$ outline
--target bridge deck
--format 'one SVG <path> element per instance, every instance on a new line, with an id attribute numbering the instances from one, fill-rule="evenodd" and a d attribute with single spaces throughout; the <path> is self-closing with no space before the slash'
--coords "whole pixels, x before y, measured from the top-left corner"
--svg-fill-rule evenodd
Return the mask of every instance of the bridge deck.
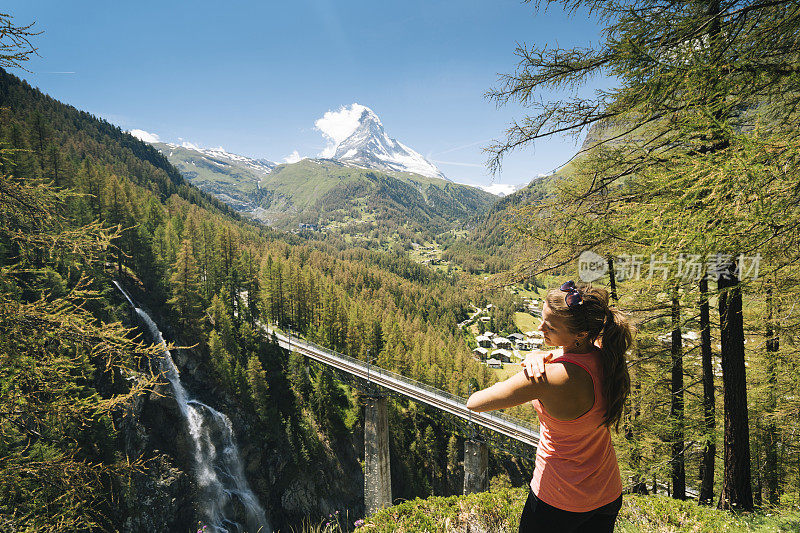
<path id="1" fill-rule="evenodd" d="M 369 381 L 417 401 L 429 405 L 526 444 L 533 446 L 538 446 L 539 435 L 534 425 L 527 422 L 498 412 L 488 413 L 477 413 L 467 409 L 464 399 L 408 378 L 325 348 L 300 338 L 288 334 L 279 330 L 265 327 L 269 335 L 274 333 L 280 346 L 326 364 L 362 379 Z"/>

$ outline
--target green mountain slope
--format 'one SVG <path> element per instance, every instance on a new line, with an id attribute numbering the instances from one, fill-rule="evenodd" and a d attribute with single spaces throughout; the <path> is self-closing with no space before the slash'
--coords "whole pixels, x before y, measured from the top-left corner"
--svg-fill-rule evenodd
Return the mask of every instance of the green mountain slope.
<path id="1" fill-rule="evenodd" d="M 484 214 L 497 199 L 494 195 L 473 187 L 405 172 L 385 172 L 346 165 L 334 160 L 320 159 L 304 159 L 296 163 L 279 165 L 273 169 L 267 162 L 238 156 L 217 158 L 207 150 L 200 150 L 156 142 L 156 147 L 176 166 L 188 181 L 224 201 L 236 209 L 272 226 L 283 229 L 295 229 L 300 224 L 311 224 L 321 229 L 365 235 L 378 228 L 381 234 L 391 233 L 402 227 L 427 239 L 450 229 L 461 229 Z"/>
<path id="2" fill-rule="evenodd" d="M 173 166 L 179 170 L 183 177 L 202 190 L 213 195 L 240 212 L 250 212 L 257 206 L 259 182 L 275 167 L 274 163 L 264 160 L 255 160 L 228 153 L 220 149 L 214 150 L 200 150 L 187 146 L 182 146 L 166 143 L 153 143 L 153 146 L 163 154 Z"/>
<path id="3" fill-rule="evenodd" d="M 486 272 L 495 273 L 509 269 L 514 256 L 518 239 L 509 230 L 509 224 L 513 221 L 515 211 L 527 205 L 541 200 L 552 193 L 555 182 L 561 174 L 552 175 L 536 178 L 523 188 L 498 200 L 488 211 L 476 225 L 475 229 L 463 238 L 452 237 L 444 243 L 445 252 L 442 257 L 459 265 L 468 272 L 473 273 Z"/>
<path id="4" fill-rule="evenodd" d="M 402 225 L 406 220 L 413 225 L 441 230 L 454 226 L 461 226 L 477 215 L 484 214 L 497 197 L 479 189 L 442 180 L 409 173 L 389 173 L 353 167 L 331 160 L 317 160 L 305 159 L 293 164 L 280 165 L 260 182 L 263 198 L 260 205 L 263 215 L 280 225 L 300 221 L 318 224 L 323 227 L 350 220 L 375 220 L 381 223 Z"/>

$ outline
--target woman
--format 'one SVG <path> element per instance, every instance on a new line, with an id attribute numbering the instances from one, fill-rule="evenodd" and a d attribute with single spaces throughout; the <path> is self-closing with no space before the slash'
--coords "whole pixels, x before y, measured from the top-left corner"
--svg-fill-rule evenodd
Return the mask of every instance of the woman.
<path id="1" fill-rule="evenodd" d="M 479 412 L 505 408 L 531 401 L 539 417 L 541 434 L 529 493 L 520 522 L 519 532 L 611 532 L 622 502 L 620 474 L 609 430 L 613 426 L 618 429 L 624 403 L 631 386 L 624 355 L 632 343 L 633 329 L 621 312 L 609 304 L 609 293 L 603 288 L 576 285 L 570 280 L 559 288 L 548 291 L 542 310 L 542 330 L 547 345 L 563 347 L 546 356 L 544 352 L 526 358 L 522 371 L 508 379 L 471 395 L 467 403 L 467 408 Z"/>

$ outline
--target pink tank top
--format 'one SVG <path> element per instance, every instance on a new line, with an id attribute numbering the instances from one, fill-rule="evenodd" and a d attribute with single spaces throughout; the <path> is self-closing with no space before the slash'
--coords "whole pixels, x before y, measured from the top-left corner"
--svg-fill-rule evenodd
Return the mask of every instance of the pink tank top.
<path id="1" fill-rule="evenodd" d="M 606 403 L 603 393 L 603 375 L 600 349 L 586 354 L 576 354 L 566 353 L 551 362 L 569 362 L 584 368 L 591 376 L 594 388 L 594 404 L 590 410 L 575 420 L 563 421 L 550 417 L 538 399 L 532 402 L 538 414 L 540 426 L 540 440 L 536 455 L 534 472 L 530 486 L 537 498 L 554 507 L 571 512 L 587 512 L 612 502 L 618 498 L 622 491 L 619 469 L 609 429 L 603 425 Z"/>

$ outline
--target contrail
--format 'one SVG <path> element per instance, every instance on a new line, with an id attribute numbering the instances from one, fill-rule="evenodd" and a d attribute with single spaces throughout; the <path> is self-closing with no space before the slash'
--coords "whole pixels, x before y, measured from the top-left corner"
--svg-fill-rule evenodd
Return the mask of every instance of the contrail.
<path id="1" fill-rule="evenodd" d="M 487 140 L 482 140 L 456 147 L 434 154 L 432 155 L 441 155 L 460 150 L 474 146 L 492 141 L 492 139 L 485 139 Z"/>
<path id="2" fill-rule="evenodd" d="M 480 168 L 484 168 L 484 165 L 480 164 L 465 163 L 455 162 L 442 161 L 431 159 L 428 160 L 432 162 L 437 164 L 450 165 L 468 167 Z"/>

